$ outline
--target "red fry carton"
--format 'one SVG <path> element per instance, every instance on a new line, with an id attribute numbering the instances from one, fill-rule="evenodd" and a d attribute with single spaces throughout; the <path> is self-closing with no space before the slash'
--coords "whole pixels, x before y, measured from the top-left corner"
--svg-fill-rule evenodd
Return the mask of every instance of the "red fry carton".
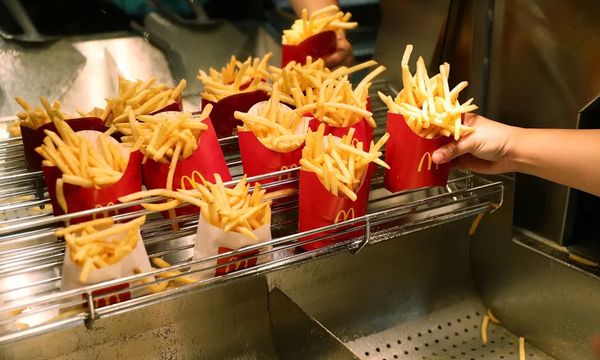
<path id="1" fill-rule="evenodd" d="M 333 31 L 329 30 L 311 36 L 305 39 L 297 45 L 282 45 L 282 56 L 281 67 L 283 67 L 291 61 L 295 61 L 300 64 L 304 65 L 306 62 L 306 57 L 310 56 L 314 59 L 322 58 L 335 52 L 337 45 L 337 34 Z"/>
<path id="2" fill-rule="evenodd" d="M 214 126 L 215 132 L 218 138 L 228 137 L 236 134 L 238 125 L 242 125 L 241 121 L 235 119 L 234 114 L 235 111 L 246 112 L 255 104 L 262 101 L 268 100 L 269 96 L 264 90 L 257 90 L 255 91 L 245 92 L 228 96 L 220 100 L 216 103 L 202 98 L 202 108 L 208 104 L 213 104 L 213 109 L 211 113 L 211 117 L 214 121 Z"/>
<path id="3" fill-rule="evenodd" d="M 367 150 L 369 145 L 373 138 L 373 129 L 367 122 L 363 117 L 360 121 L 353 125 L 348 127 L 334 127 L 330 125 L 325 123 L 325 128 L 324 135 L 332 134 L 337 137 L 342 137 L 347 134 L 350 128 L 354 128 L 355 132 L 353 138 L 363 143 L 363 148 Z M 316 131 L 321 123 L 319 120 L 313 117 L 309 123 L 309 127 L 312 131 Z"/>
<path id="4" fill-rule="evenodd" d="M 46 136 L 43 131 L 48 130 L 57 132 L 55 124 L 51 122 L 41 126 L 35 130 L 26 126 L 20 126 L 21 130 L 23 144 L 27 169 L 30 171 L 38 171 L 42 169 L 42 165 L 41 164 L 43 159 L 35 150 L 38 146 L 42 145 L 43 141 Z M 75 132 L 83 130 L 89 130 L 104 131 L 105 129 L 103 120 L 95 117 L 86 117 L 65 120 L 68 124 Z"/>
<path id="5" fill-rule="evenodd" d="M 435 186 L 446 186 L 450 168 L 450 163 L 439 165 L 433 163 L 432 155 L 435 150 L 451 141 L 448 137 L 442 136 L 432 139 L 423 138 L 410 129 L 402 115 L 388 112 L 387 117 L 387 132 L 391 135 L 386 145 L 385 161 L 391 168 L 385 171 L 384 180 L 385 188 L 391 192 Z"/>
<path id="6" fill-rule="evenodd" d="M 374 168 L 372 163 L 367 171 L 364 179 L 357 192 L 357 200 L 353 201 L 344 195 L 336 196 L 329 192 L 321 183 L 317 175 L 311 172 L 303 170 L 300 171 L 299 208 L 299 216 L 298 231 L 302 232 L 348 220 L 365 215 L 367 207 L 372 172 Z M 345 240 L 354 236 L 358 236 L 358 231 L 307 244 L 302 246 L 303 249 L 308 251 L 316 249 Z M 331 230 L 329 231 L 303 238 L 303 240 L 314 238 L 327 234 L 335 232 L 340 230 Z"/>
<path id="7" fill-rule="evenodd" d="M 244 173 L 249 177 L 266 174 L 273 172 L 294 168 L 299 166 L 299 162 L 302 156 L 303 144 L 295 150 L 285 153 L 275 151 L 263 145 L 253 132 L 249 131 L 239 131 L 238 138 Z M 264 184 L 283 179 L 282 176 L 259 180 L 259 183 Z"/>
<path id="8" fill-rule="evenodd" d="M 81 267 L 74 263 L 71 259 L 69 247 L 67 246 L 64 257 L 62 272 L 61 287 L 61 291 L 65 291 L 105 281 L 113 280 L 123 277 L 134 275 L 136 271 L 147 272 L 152 270 L 144 243 L 140 235 L 135 247 L 131 252 L 117 263 L 98 269 L 94 269 L 90 271 L 87 281 L 84 283 L 79 282 L 79 275 L 81 271 Z M 93 291 L 92 294 L 95 297 L 93 305 L 97 308 L 129 300 L 131 299 L 131 293 L 127 290 L 130 286 L 129 282 L 117 285 L 108 287 Z M 97 297 L 100 295 L 114 293 L 105 297 Z M 113 236 L 121 236 L 124 234 L 117 234 Z"/>
<path id="9" fill-rule="evenodd" d="M 116 183 L 100 189 L 92 188 L 84 188 L 76 185 L 68 184 L 63 184 L 63 190 L 67 206 L 67 212 L 72 213 L 119 203 L 118 198 L 141 190 L 142 186 L 141 166 L 141 152 L 137 151 L 130 154 L 127 167 L 122 177 Z M 65 214 L 63 210 L 57 202 L 56 191 L 56 181 L 62 177 L 62 173 L 58 167 L 50 166 L 52 167 L 44 166 L 42 170 L 53 208 L 54 214 L 57 216 Z M 72 224 L 91 220 L 94 218 L 112 216 L 117 214 L 139 210 L 139 206 L 129 208 L 121 209 L 85 217 L 74 218 L 70 220 Z"/>
<path id="10" fill-rule="evenodd" d="M 230 181 L 232 179 L 222 151 L 219 145 L 210 117 L 201 121 L 208 126 L 208 129 L 201 131 L 197 149 L 186 159 L 180 160 L 177 164 L 173 178 L 173 189 L 193 189 L 193 182 L 201 183 L 200 174 L 207 180 L 213 182 L 215 181 L 214 174 L 218 173 L 224 182 Z M 166 164 L 147 159 L 146 163 L 142 164 L 143 182 L 147 189 L 166 188 L 166 182 L 170 164 Z M 177 215 L 196 213 L 200 210 L 194 206 L 191 206 L 175 210 Z"/>

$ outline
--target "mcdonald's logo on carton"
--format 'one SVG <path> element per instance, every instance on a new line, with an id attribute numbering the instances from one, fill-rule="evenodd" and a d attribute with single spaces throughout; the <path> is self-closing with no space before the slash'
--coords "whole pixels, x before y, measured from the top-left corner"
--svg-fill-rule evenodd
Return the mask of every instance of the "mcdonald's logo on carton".
<path id="1" fill-rule="evenodd" d="M 425 159 L 427 159 L 427 170 L 431 170 L 432 166 L 432 157 L 430 152 L 425 152 L 422 156 L 420 160 L 417 168 L 417 172 L 421 172 L 422 170 Z M 439 165 L 437 164 L 435 164 L 435 170 L 437 170 L 439 169 Z"/>
<path id="2" fill-rule="evenodd" d="M 334 222 L 336 224 L 339 222 L 341 222 L 355 218 L 355 212 L 353 208 L 351 208 L 347 210 L 347 211 L 343 209 L 339 211 L 336 215 Z"/>
<path id="3" fill-rule="evenodd" d="M 282 174 L 278 176 L 278 180 L 280 181 L 284 179 L 291 179 L 292 177 L 292 173 L 288 173 L 286 174 Z M 288 166 L 287 165 L 283 165 L 280 169 L 280 171 L 285 170 L 294 169 L 292 168 L 296 168 L 299 166 L 296 164 L 292 164 Z"/>
<path id="4" fill-rule="evenodd" d="M 180 189 L 193 189 L 197 188 L 198 184 L 202 184 L 202 175 L 198 170 L 194 170 L 191 174 L 190 176 L 185 175 L 181 177 L 180 182 Z M 186 182 L 188 186 L 190 187 L 186 187 Z"/>
<path id="5" fill-rule="evenodd" d="M 258 255 L 259 251 L 255 250 L 233 256 L 220 259 L 216 260 L 218 265 L 223 264 L 226 266 L 221 266 L 216 268 L 215 275 L 216 276 L 224 275 L 233 272 L 251 267 L 257 265 L 257 259 L 256 255 Z M 222 247 L 218 247 L 218 255 L 233 250 L 228 248 Z M 251 256 L 255 256 L 251 258 Z"/>
<path id="6" fill-rule="evenodd" d="M 105 218 L 113 216 L 119 215 L 119 209 L 113 209 L 115 210 L 105 211 L 101 213 L 96 213 L 92 215 L 92 219 L 95 220 L 99 218 Z M 111 206 L 116 204 L 113 202 L 107 202 L 109 203 L 103 205 L 101 204 L 96 205 L 95 208 L 96 209 L 102 208 L 106 206 Z"/>

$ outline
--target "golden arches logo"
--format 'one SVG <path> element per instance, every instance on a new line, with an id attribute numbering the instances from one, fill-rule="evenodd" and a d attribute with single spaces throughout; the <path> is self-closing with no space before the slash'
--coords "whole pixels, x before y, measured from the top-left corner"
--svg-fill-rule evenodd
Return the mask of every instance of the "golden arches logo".
<path id="1" fill-rule="evenodd" d="M 421 158 L 419 163 L 418 165 L 417 172 L 421 172 L 423 169 L 423 165 L 426 158 L 427 158 L 427 170 L 431 170 L 432 166 L 432 158 L 431 153 L 427 152 L 425 152 Z M 437 170 L 439 169 L 439 165 L 437 164 L 435 164 L 435 169 Z"/>
<path id="2" fill-rule="evenodd" d="M 94 299 L 94 306 L 97 308 L 115 304 L 124 301 L 128 300 L 132 297 L 127 293 L 128 294 L 117 293 L 119 294 L 115 294 L 108 296 L 110 297 L 104 298 Z"/>
<path id="3" fill-rule="evenodd" d="M 242 269 L 246 269 L 250 266 L 249 259 L 243 259 L 241 260 L 236 262 L 232 264 L 228 264 L 225 268 L 225 273 L 228 273 Z M 233 261 L 237 260 L 237 257 L 233 257 L 228 259 L 229 261 Z"/>
<path id="4" fill-rule="evenodd" d="M 202 175 L 199 171 L 195 170 L 191 173 L 190 177 L 186 175 L 181 177 L 180 182 L 180 189 L 195 189 L 199 187 L 197 186 L 203 182 L 203 177 Z M 190 186 L 191 187 L 186 187 L 186 183 Z"/>
<path id="5" fill-rule="evenodd" d="M 351 208 L 347 210 L 348 211 L 341 209 L 337 214 L 335 218 L 334 223 L 336 223 L 348 220 L 355 218 L 355 212 L 353 208 Z"/>
<path id="6" fill-rule="evenodd" d="M 351 143 L 352 145 L 352 146 L 356 147 L 359 142 L 360 142 L 359 139 L 355 138 L 353 138 Z"/>
<path id="7" fill-rule="evenodd" d="M 279 175 L 278 178 L 279 182 L 280 181 L 284 179 L 290 179 L 293 177 L 292 172 L 290 172 L 288 173 Z M 280 168 L 280 171 L 285 170 L 293 169 L 299 167 L 297 166 L 299 165 L 295 164 L 288 165 L 290 166 L 285 165 Z"/>
<path id="8" fill-rule="evenodd" d="M 105 211 L 100 213 L 96 213 L 92 215 L 92 219 L 95 220 L 100 217 L 104 218 L 112 216 L 119 215 L 119 211 L 118 209 L 114 209 L 114 210 Z M 114 202 L 107 202 L 109 203 L 103 205 L 101 204 L 96 205 L 95 208 L 96 209 L 102 208 L 106 206 L 110 206 L 115 205 Z"/>
<path id="9" fill-rule="evenodd" d="M 217 264 L 222 266 L 217 267 L 215 275 L 222 275 L 239 270 L 248 268 L 257 264 L 257 259 L 256 255 L 258 255 L 260 251 L 256 250 L 217 260 Z M 218 253 L 220 254 L 227 251 L 232 251 L 228 248 L 218 248 Z"/>

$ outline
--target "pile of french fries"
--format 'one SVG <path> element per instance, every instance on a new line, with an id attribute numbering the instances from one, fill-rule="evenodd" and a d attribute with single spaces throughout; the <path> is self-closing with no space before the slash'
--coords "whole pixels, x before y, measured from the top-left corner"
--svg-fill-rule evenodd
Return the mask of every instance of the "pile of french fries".
<path id="1" fill-rule="evenodd" d="M 54 119 L 63 119 L 72 118 L 72 116 L 63 112 L 62 113 L 60 101 L 55 101 L 51 104 L 45 97 L 40 96 L 40 102 L 43 107 L 33 107 L 21 97 L 17 96 L 15 100 L 23 109 L 25 111 L 17 113 L 18 120 L 10 124 L 8 128 L 9 134 L 12 136 L 21 136 L 20 125 L 28 127 L 34 130 L 45 124 L 50 122 Z"/>
<path id="2" fill-rule="evenodd" d="M 268 62 L 272 56 L 271 51 L 261 58 L 248 58 L 243 62 L 237 60 L 235 56 L 231 57 L 229 63 L 219 71 L 211 67 L 208 74 L 204 70 L 199 70 L 197 78 L 203 83 L 204 87 L 201 97 L 212 102 L 216 102 L 231 95 L 259 90 L 269 91 L 270 89 L 266 81 L 270 77 L 267 68 Z"/>
<path id="3" fill-rule="evenodd" d="M 215 174 L 215 184 L 211 183 L 202 179 L 202 184 L 194 184 L 194 189 L 189 190 L 181 189 L 174 191 L 163 189 L 155 189 L 136 193 L 118 198 L 121 203 L 154 196 L 162 196 L 174 199 L 162 204 L 141 204 L 146 209 L 163 211 L 176 208 L 182 201 L 198 206 L 204 219 L 209 223 L 226 231 L 232 231 L 246 235 L 254 240 L 257 236 L 252 232 L 265 224 L 270 224 L 271 214 L 270 201 L 265 201 L 266 190 L 262 189 L 257 182 L 251 192 L 244 176 L 233 188 L 226 187 L 219 175 Z"/>
<path id="4" fill-rule="evenodd" d="M 448 83 L 450 66 L 447 62 L 439 66 L 440 73 L 430 78 L 427 71 L 423 58 L 419 57 L 416 64 L 416 72 L 414 77 L 411 73 L 408 64 L 413 48 L 409 43 L 406 48 L 401 63 L 403 88 L 394 99 L 379 92 L 378 94 L 388 107 L 390 112 L 402 114 L 408 125 L 414 132 L 430 140 L 438 135 L 453 136 L 456 141 L 462 136 L 475 130 L 461 123 L 461 114 L 477 110 L 477 106 L 472 104 L 473 97 L 462 104 L 459 103 L 458 98 L 460 91 L 467 87 L 468 82 L 463 81 L 450 90 Z"/>
<path id="5" fill-rule="evenodd" d="M 124 156 L 121 148 L 116 141 L 105 134 L 99 135 L 98 139 L 100 146 L 100 151 L 97 150 L 97 146 L 84 137 L 80 136 L 71 129 L 67 122 L 60 120 L 54 120 L 58 134 L 52 131 L 46 130 L 43 144 L 34 150 L 44 158 L 42 166 L 57 166 L 62 173 L 62 178 L 57 180 L 56 187 L 57 200 L 63 210 L 67 213 L 67 206 L 63 190 L 63 183 L 71 184 L 87 188 L 100 188 L 114 184 L 121 178 L 127 167 L 129 156 Z"/>
<path id="6" fill-rule="evenodd" d="M 306 136 L 305 145 L 302 152 L 302 157 L 300 161 L 301 169 L 307 171 L 315 173 L 324 187 L 335 196 L 343 194 L 353 201 L 357 198 L 356 193 L 366 174 L 370 163 L 373 162 L 389 169 L 388 165 L 378 157 L 382 155 L 381 148 L 389 138 L 388 133 L 381 137 L 377 143 L 371 142 L 367 151 L 363 143 L 354 139 L 354 128 L 350 128 L 347 135 L 340 138 L 330 135 L 324 136 L 324 127 L 322 123 L 316 132 L 309 131 Z"/>
<path id="7" fill-rule="evenodd" d="M 192 118 L 192 114 L 187 112 L 161 113 L 154 115 L 140 115 L 136 118 L 133 111 L 129 109 L 127 123 L 115 124 L 115 128 L 123 134 L 122 142 L 132 146 L 132 151 L 140 150 L 144 156 L 144 164 L 149 158 L 155 161 L 170 165 L 167 180 L 167 189 L 172 190 L 173 178 L 178 161 L 188 158 L 197 148 L 201 133 L 209 127 L 201 121 L 208 117 L 212 109 L 212 105 L 207 104 L 198 119 Z"/>
<path id="8" fill-rule="evenodd" d="M 243 125 L 238 127 L 238 131 L 252 131 L 262 144 L 272 150 L 280 152 L 289 152 L 298 148 L 304 141 L 305 134 L 303 130 L 301 133 L 296 132 L 302 124 L 303 116 L 280 102 L 280 95 L 277 83 L 274 84 L 270 99 L 259 109 L 258 114 L 253 114 L 236 111 L 234 114 L 235 118 L 242 121 Z"/>
<path id="9" fill-rule="evenodd" d="M 281 92 L 280 97 L 282 102 L 294 106 L 299 114 L 311 113 L 320 121 L 335 127 L 346 127 L 354 125 L 364 117 L 371 127 L 377 127 L 371 112 L 366 109 L 369 88 L 374 78 L 385 70 L 385 66 L 379 66 L 364 77 L 354 89 L 348 78 L 352 73 L 377 65 L 375 61 L 368 61 L 349 68 L 341 67 L 332 72 L 326 68 L 322 59 L 314 61 L 307 57 L 307 64 L 301 65 L 293 62 L 289 63 L 282 69 L 271 67 L 270 69 L 273 86 L 277 85 Z"/>
<path id="10" fill-rule="evenodd" d="M 313 12 L 309 17 L 306 9 L 302 9 L 301 18 L 296 20 L 292 25 L 290 29 L 283 31 L 282 44 L 287 45 L 297 45 L 305 39 L 321 32 L 330 31 L 347 30 L 356 28 L 359 25 L 355 22 L 349 22 L 352 15 L 350 12 L 344 13 L 335 5 L 331 5 Z"/>
<path id="11" fill-rule="evenodd" d="M 146 216 L 144 215 L 125 223 L 115 224 L 113 219 L 109 217 L 88 221 L 57 230 L 54 234 L 58 237 L 64 237 L 66 244 L 70 252 L 70 259 L 77 265 L 81 267 L 79 279 L 79 283 L 86 283 L 91 271 L 100 269 L 117 263 L 132 252 L 140 238 L 139 232 L 141 226 L 146 222 Z"/>
<path id="12" fill-rule="evenodd" d="M 101 119 L 105 120 L 107 126 L 114 124 L 128 121 L 128 108 L 132 109 L 135 115 L 141 115 L 150 114 L 178 101 L 187 83 L 183 78 L 175 88 L 171 88 L 164 84 L 155 84 L 156 78 L 151 78 L 147 81 L 138 80 L 136 81 L 131 81 L 119 76 L 119 92 L 117 96 L 109 98 L 100 116 Z"/>

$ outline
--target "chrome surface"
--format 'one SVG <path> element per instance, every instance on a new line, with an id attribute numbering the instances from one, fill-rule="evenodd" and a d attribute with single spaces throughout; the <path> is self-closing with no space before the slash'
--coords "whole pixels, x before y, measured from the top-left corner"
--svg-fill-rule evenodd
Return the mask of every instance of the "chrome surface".
<path id="1" fill-rule="evenodd" d="M 268 294 L 270 320 L 272 329 L 273 342 L 278 355 L 282 359 L 315 359 L 319 358 L 330 359 L 346 359 L 350 360 L 359 359 L 338 339 L 329 331 L 306 313 L 279 289 L 275 288 Z"/>
<path id="2" fill-rule="evenodd" d="M 532 232 L 515 232 L 505 227 L 506 220 L 512 218 L 512 187 L 506 186 L 505 205 L 491 216 L 485 216 L 471 242 L 471 261 L 473 278 L 483 300 L 502 321 L 502 325 L 514 333 L 523 336 L 532 344 L 556 359 L 595 359 L 590 348 L 591 336 L 598 335 L 600 319 L 597 315 L 600 311 L 600 286 L 598 280 L 598 271 L 566 259 L 565 254 L 554 250 L 545 244 L 550 241 Z"/>
<path id="3" fill-rule="evenodd" d="M 600 77 L 597 66 L 600 55 L 600 9 L 594 1 L 581 0 L 564 2 L 546 1 L 495 1 L 495 9 L 492 46 L 492 60 L 490 65 L 489 116 L 510 124 L 527 127 L 577 128 L 578 112 L 600 94 Z M 526 175 L 518 175 L 516 184 L 515 225 L 527 229 L 560 244 L 563 240 L 568 191 L 566 187 Z"/>

